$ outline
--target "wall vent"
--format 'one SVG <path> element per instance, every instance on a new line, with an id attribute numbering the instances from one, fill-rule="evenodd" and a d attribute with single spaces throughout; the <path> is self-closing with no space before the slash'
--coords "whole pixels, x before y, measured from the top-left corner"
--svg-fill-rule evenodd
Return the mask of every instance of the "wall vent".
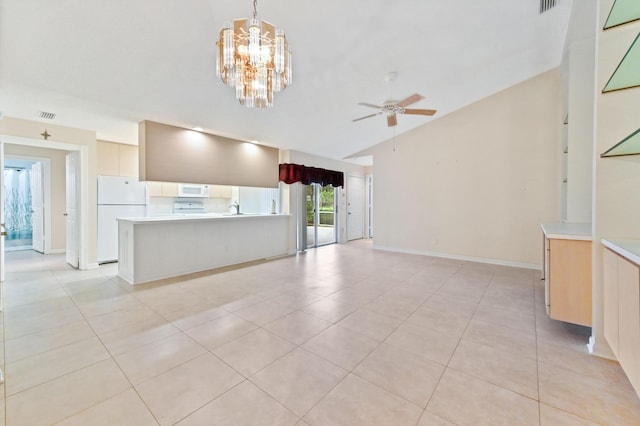
<path id="1" fill-rule="evenodd" d="M 55 113 L 40 111 L 38 113 L 38 118 L 44 119 L 51 120 L 55 119 L 56 115 Z"/>
<path id="2" fill-rule="evenodd" d="M 540 0 L 540 14 L 541 14 L 556 6 L 557 0 Z"/>

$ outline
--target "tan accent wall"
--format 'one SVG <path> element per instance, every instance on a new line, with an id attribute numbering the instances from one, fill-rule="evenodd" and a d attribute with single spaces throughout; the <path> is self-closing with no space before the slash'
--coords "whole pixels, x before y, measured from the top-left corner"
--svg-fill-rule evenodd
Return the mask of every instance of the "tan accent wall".
<path id="1" fill-rule="evenodd" d="M 9 144 L 5 144 L 5 155 L 28 156 L 44 158 L 50 159 L 51 169 L 51 229 L 50 233 L 51 237 L 51 249 L 55 251 L 64 250 L 66 245 L 66 221 L 64 215 L 66 211 L 66 155 L 68 152 L 63 150 L 42 148 L 21 145 Z"/>
<path id="2" fill-rule="evenodd" d="M 149 181 L 179 182 L 260 187 L 278 187 L 278 149 L 263 146 L 219 136 L 149 121 L 144 121 L 139 124 L 139 166 L 140 180 Z"/>
<path id="3" fill-rule="evenodd" d="M 561 169 L 561 141 L 560 80 L 559 71 L 554 69 L 397 137 L 395 143 L 387 141 L 370 150 L 374 157 L 374 246 L 404 251 L 486 259 L 515 264 L 541 265 L 541 222 L 559 220 L 561 211 L 560 179 Z"/>
<path id="4" fill-rule="evenodd" d="M 91 267 L 95 264 L 97 257 L 96 237 L 97 233 L 97 188 L 96 135 L 94 131 L 73 128 L 9 117 L 4 117 L 0 122 L 0 135 L 7 135 L 38 140 L 44 139 L 40 134 L 46 129 L 51 136 L 48 140 L 59 142 L 86 146 L 88 153 L 88 189 L 88 214 L 86 228 L 88 243 L 87 261 Z M 35 150 L 36 148 L 24 146 L 28 153 L 30 149 Z"/>

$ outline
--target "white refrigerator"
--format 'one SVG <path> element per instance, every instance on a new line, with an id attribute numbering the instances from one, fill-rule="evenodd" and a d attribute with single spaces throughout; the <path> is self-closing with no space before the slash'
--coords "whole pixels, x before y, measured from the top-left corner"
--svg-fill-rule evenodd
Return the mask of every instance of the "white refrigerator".
<path id="1" fill-rule="evenodd" d="M 116 218 L 133 217 L 142 217 L 146 215 L 146 183 L 137 181 L 137 178 L 108 176 L 98 176 L 97 199 L 97 225 L 98 229 L 97 238 L 97 259 L 99 264 L 118 261 L 118 226 Z"/>

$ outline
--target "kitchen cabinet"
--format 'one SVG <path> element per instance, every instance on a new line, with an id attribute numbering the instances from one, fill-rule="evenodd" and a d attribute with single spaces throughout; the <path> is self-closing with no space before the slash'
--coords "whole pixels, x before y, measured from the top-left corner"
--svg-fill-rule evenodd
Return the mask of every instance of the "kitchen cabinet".
<path id="1" fill-rule="evenodd" d="M 212 186 L 211 198 L 220 198 L 231 199 L 232 197 L 232 188 L 231 186 L 223 185 L 212 185 Z"/>
<path id="2" fill-rule="evenodd" d="M 640 259 L 636 256 L 628 256 L 633 258 L 629 260 L 626 255 L 634 253 L 624 250 L 624 242 L 622 247 L 607 240 L 602 240 L 605 246 L 604 253 L 604 335 L 628 378 L 636 391 L 640 396 Z"/>
<path id="3" fill-rule="evenodd" d="M 542 224 L 544 245 L 543 265 L 547 314 L 553 319 L 585 326 L 591 326 L 592 318 L 592 257 L 591 228 L 590 224 L 578 224 L 559 223 L 555 224 Z"/>
<path id="4" fill-rule="evenodd" d="M 97 161 L 98 175 L 132 177 L 138 177 L 138 147 L 136 146 L 102 141 L 98 141 L 97 146 Z"/>

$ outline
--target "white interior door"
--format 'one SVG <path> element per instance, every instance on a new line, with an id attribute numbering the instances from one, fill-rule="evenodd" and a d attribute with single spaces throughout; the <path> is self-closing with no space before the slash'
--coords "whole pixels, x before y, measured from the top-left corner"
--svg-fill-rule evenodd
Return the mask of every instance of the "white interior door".
<path id="1" fill-rule="evenodd" d="M 66 218 L 66 261 L 75 268 L 78 268 L 79 264 L 78 237 L 78 213 L 77 202 L 79 198 L 78 194 L 79 188 L 78 181 L 79 173 L 78 169 L 79 159 L 79 152 L 73 151 L 66 155 L 66 210 L 65 214 Z"/>
<path id="2" fill-rule="evenodd" d="M 43 165 L 40 161 L 31 165 L 31 186 L 32 204 L 31 208 L 32 218 L 32 241 L 33 249 L 41 253 L 44 253 L 44 201 L 43 178 Z"/>
<path id="3" fill-rule="evenodd" d="M 364 178 L 361 176 L 349 175 L 347 179 L 347 240 L 351 240 L 360 239 L 364 236 L 363 232 L 364 226 L 363 216 L 364 204 Z"/>

